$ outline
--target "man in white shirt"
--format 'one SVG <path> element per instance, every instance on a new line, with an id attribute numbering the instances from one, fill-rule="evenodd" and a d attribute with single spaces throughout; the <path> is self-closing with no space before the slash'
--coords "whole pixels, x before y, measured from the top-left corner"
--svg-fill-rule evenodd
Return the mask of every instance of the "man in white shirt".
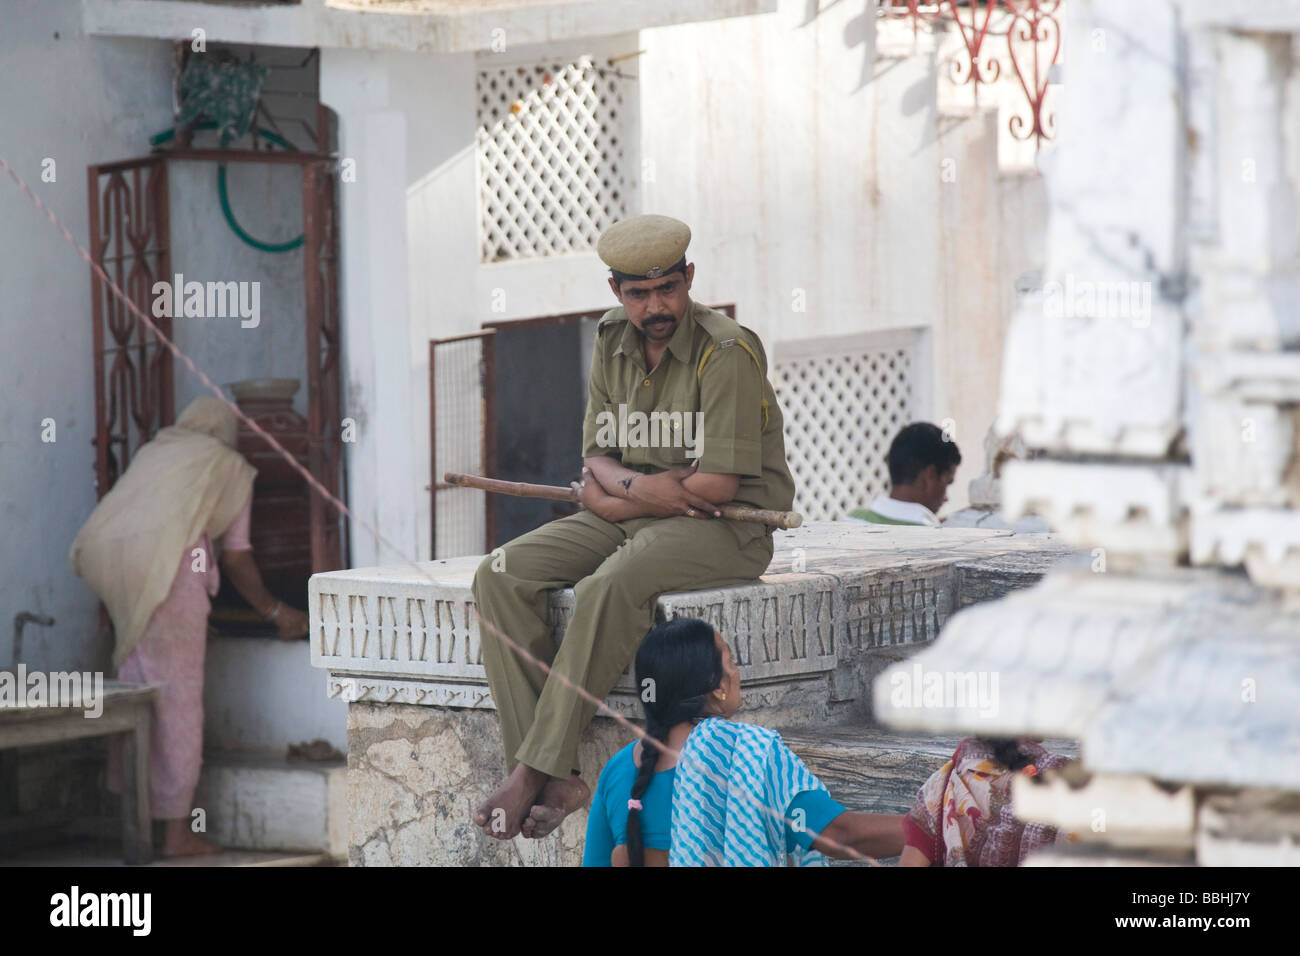
<path id="1" fill-rule="evenodd" d="M 891 443 L 887 457 L 891 483 L 891 493 L 878 495 L 869 508 L 855 509 L 848 517 L 870 523 L 940 527 L 937 513 L 947 499 L 947 491 L 962 459 L 956 443 L 946 439 L 938 427 L 931 423 L 919 422 L 904 427 Z"/>

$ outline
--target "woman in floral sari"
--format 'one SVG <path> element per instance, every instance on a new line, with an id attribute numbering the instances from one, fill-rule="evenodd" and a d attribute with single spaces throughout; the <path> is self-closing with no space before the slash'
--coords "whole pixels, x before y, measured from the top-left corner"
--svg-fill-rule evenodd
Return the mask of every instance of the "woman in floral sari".
<path id="1" fill-rule="evenodd" d="M 1000 739 L 967 738 L 961 741 L 952 758 L 930 777 L 921 788 L 911 811 L 904 818 L 905 845 L 899 866 L 1018 866 L 1030 852 L 1064 840 L 1055 828 L 1043 824 L 1022 822 L 1014 818 L 1011 797 L 1011 784 L 1017 772 L 1032 775 L 1064 765 L 1069 759 L 1046 751 L 1037 742 Z"/>

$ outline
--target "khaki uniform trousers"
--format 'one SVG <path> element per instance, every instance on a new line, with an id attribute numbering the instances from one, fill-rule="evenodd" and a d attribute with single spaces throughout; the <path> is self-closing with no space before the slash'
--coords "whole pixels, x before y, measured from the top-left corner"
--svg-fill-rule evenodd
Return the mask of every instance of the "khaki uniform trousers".
<path id="1" fill-rule="evenodd" d="M 772 537 L 762 525 L 719 519 L 704 520 L 688 517 L 644 518 L 612 523 L 586 511 L 551 522 L 504 545 L 503 553 L 485 558 L 474 575 L 473 591 L 480 614 L 524 649 L 603 701 L 632 661 L 642 638 L 653 624 L 656 599 L 662 593 L 733 585 L 756 580 L 767 568 L 773 553 Z M 579 737 L 592 718 L 597 707 L 517 654 L 485 626 L 480 627 L 482 655 L 492 696 L 499 713 L 508 771 L 519 762 L 560 779 L 577 770 Z M 557 652 L 548 620 L 549 591 L 574 586 L 576 607 Z"/>

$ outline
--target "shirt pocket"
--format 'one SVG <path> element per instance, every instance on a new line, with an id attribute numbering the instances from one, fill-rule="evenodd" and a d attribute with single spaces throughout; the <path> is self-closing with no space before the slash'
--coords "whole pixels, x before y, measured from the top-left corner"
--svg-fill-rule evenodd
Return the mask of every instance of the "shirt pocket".
<path id="1" fill-rule="evenodd" d="M 668 409 L 667 420 L 655 429 L 658 434 L 664 459 L 673 467 L 685 467 L 697 458 L 701 435 L 696 410 L 685 403 L 677 402 Z"/>

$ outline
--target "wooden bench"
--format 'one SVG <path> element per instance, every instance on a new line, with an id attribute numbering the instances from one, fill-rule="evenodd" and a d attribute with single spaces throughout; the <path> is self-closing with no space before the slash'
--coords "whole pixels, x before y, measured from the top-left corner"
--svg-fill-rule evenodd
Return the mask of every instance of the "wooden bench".
<path id="1" fill-rule="evenodd" d="M 88 737 L 122 735 L 122 771 L 123 857 L 127 864 L 147 864 L 152 858 L 152 822 L 149 799 L 149 760 L 152 707 L 158 695 L 159 686 L 134 684 L 111 680 L 103 684 L 102 714 L 94 718 L 87 717 L 83 706 L 0 706 L 0 749 L 64 742 Z"/>

